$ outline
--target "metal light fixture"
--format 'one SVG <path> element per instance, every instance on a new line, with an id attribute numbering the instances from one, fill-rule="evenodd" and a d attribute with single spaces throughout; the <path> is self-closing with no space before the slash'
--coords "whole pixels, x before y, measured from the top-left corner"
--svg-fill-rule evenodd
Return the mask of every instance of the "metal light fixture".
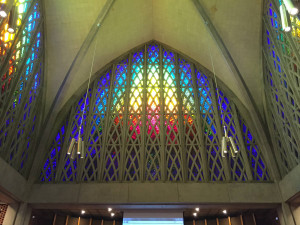
<path id="1" fill-rule="evenodd" d="M 225 136 L 222 137 L 221 152 L 222 150 L 222 157 L 225 157 L 225 153 L 226 154 L 228 153 L 227 146 L 228 148 L 228 144 L 229 142 L 229 146 L 230 152 L 233 158 L 234 157 L 235 157 L 238 152 L 238 150 L 235 143 L 233 138 L 232 136 L 228 137 L 227 130 L 226 131 L 226 126 L 223 126 L 224 130 Z"/>
<path id="2" fill-rule="evenodd" d="M 17 17 L 18 15 L 16 11 L 16 7 L 14 6 L 13 6 L 9 14 L 8 27 L 8 29 L 7 29 L 9 33 L 15 33 L 16 29 L 17 21 Z"/>
<path id="3" fill-rule="evenodd" d="M 78 133 L 78 140 L 77 140 L 73 137 L 71 140 L 67 153 L 73 161 L 76 157 L 76 155 L 79 156 L 80 154 L 80 158 L 83 159 L 85 155 L 84 141 L 83 140 L 81 136 L 81 132 L 83 121 L 85 111 L 86 107 L 87 98 L 90 85 L 92 72 L 95 58 L 95 54 L 98 40 L 96 40 L 96 42 L 94 50 L 93 57 L 91 65 L 89 77 L 87 90 L 86 91 L 86 95 L 84 101 L 84 106 L 82 111 L 81 120 Z M 99 26 L 99 24 L 96 25 Z"/>
<path id="4" fill-rule="evenodd" d="M 234 140 L 232 136 L 228 136 L 227 129 L 225 125 L 225 121 L 224 119 L 225 115 L 222 113 L 221 104 L 220 102 L 219 106 L 221 113 L 222 122 L 224 130 L 224 135 L 221 140 L 221 156 L 224 157 L 228 152 L 227 147 L 228 149 L 228 144 L 229 142 L 229 147 L 232 157 L 235 157 L 238 152 L 238 150 Z M 219 93 L 219 91 L 216 78 L 214 65 L 211 53 L 211 50 L 210 53 L 211 63 L 212 65 L 214 78 L 216 86 L 218 102 L 220 98 Z"/>
<path id="5" fill-rule="evenodd" d="M 294 16 L 298 14 L 299 13 L 299 9 L 295 7 L 294 2 L 293 4 L 292 0 L 283 0 L 283 2 L 286 8 L 290 15 Z"/>
<path id="6" fill-rule="evenodd" d="M 292 31 L 291 30 L 291 24 L 289 19 L 288 21 L 288 18 L 285 6 L 283 3 L 281 6 L 280 4 L 280 12 L 282 25 L 282 29 L 286 32 Z"/>
<path id="7" fill-rule="evenodd" d="M 8 8 L 6 3 L 1 3 L 0 6 L 0 17 L 5 18 L 7 17 L 8 13 Z"/>

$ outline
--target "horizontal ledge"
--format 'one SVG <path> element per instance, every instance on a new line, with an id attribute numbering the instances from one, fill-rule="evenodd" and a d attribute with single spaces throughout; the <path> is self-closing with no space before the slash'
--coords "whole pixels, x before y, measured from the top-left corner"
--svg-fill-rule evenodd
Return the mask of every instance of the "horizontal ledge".
<path id="1" fill-rule="evenodd" d="M 30 206 L 34 209 L 46 209 L 53 210 L 51 209 L 60 210 L 82 210 L 83 208 L 87 210 L 93 210 L 98 209 L 107 210 L 108 206 L 118 210 L 127 210 L 125 211 L 134 210 L 145 210 L 158 211 L 165 210 L 165 211 L 194 209 L 196 207 L 203 209 L 218 209 L 222 208 L 231 209 L 268 209 L 280 207 L 280 203 L 248 203 L 212 204 L 196 204 L 198 203 L 190 204 L 85 204 L 51 203 L 44 203 L 42 204 L 31 204 Z"/>
<path id="2" fill-rule="evenodd" d="M 62 203 L 71 204 L 193 204 L 200 203 L 204 204 L 243 203 L 276 204 L 281 203 L 281 197 L 278 185 L 274 183 L 226 183 L 224 184 L 216 183 L 131 183 L 84 183 L 80 184 L 34 184 L 31 189 L 31 192 L 28 203 L 33 204 L 58 204 Z"/>

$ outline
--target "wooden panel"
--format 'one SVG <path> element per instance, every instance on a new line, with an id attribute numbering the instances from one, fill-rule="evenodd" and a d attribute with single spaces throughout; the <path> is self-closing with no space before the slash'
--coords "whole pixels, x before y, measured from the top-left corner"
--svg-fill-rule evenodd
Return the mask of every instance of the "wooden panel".
<path id="1" fill-rule="evenodd" d="M 229 223 L 229 219 L 227 218 L 222 218 L 220 219 L 219 220 L 219 225 L 231 225 Z"/>
<path id="2" fill-rule="evenodd" d="M 73 217 L 69 217 L 69 219 L 67 225 L 78 225 L 78 218 Z"/>
<path id="3" fill-rule="evenodd" d="M 66 216 L 58 215 L 56 217 L 56 221 L 54 225 L 65 225 L 66 221 Z"/>
<path id="4" fill-rule="evenodd" d="M 93 220 L 92 223 L 92 225 L 101 225 L 101 220 Z"/>
<path id="5" fill-rule="evenodd" d="M 217 220 L 215 219 L 211 219 L 207 220 L 207 225 L 217 225 Z"/>
<path id="6" fill-rule="evenodd" d="M 80 221 L 80 225 L 89 225 L 90 219 L 85 218 L 81 218 Z"/>
<path id="7" fill-rule="evenodd" d="M 206 225 L 205 222 L 204 218 L 203 220 L 201 220 L 200 219 L 199 224 L 196 225 Z"/>
<path id="8" fill-rule="evenodd" d="M 201 225 L 205 225 L 205 220 L 203 219 L 199 220 L 197 220 L 196 219 L 195 224 L 193 224 L 193 221 L 188 221 L 184 222 L 184 225 Z"/>
<path id="9" fill-rule="evenodd" d="M 109 221 L 105 220 L 104 221 L 103 225 L 113 225 L 113 221 Z"/>
<path id="10" fill-rule="evenodd" d="M 230 218 L 231 222 L 231 225 L 242 225 L 241 220 L 241 218 L 239 217 L 232 217 Z"/>
<path id="11" fill-rule="evenodd" d="M 253 219 L 253 215 L 251 214 L 244 214 L 243 217 L 243 221 L 244 225 L 256 225 L 254 220 Z"/>

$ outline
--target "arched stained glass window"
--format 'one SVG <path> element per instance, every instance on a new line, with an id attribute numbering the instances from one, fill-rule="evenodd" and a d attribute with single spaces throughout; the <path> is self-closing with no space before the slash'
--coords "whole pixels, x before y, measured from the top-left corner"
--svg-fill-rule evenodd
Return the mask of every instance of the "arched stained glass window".
<path id="1" fill-rule="evenodd" d="M 0 74 L 1 78 L 0 107 L 0 155 L 11 165 L 22 174 L 26 176 L 28 175 L 34 155 L 34 151 L 36 139 L 36 135 L 39 125 L 40 117 L 42 110 L 39 104 L 42 98 L 41 87 L 43 70 L 42 66 L 43 56 L 43 32 L 42 34 L 43 21 L 41 13 L 41 3 L 37 0 L 17 0 L 12 8 L 17 13 L 16 30 L 14 34 L 8 33 L 8 18 L 2 19 L 0 27 Z"/>
<path id="2" fill-rule="evenodd" d="M 226 96 L 224 91 L 219 90 L 219 100 L 217 96 L 215 86 L 209 76 L 202 68 L 185 57 L 156 42 L 151 42 L 131 52 L 119 60 L 113 62 L 108 70 L 100 72 L 98 78 L 94 80 L 87 94 L 87 104 L 83 119 L 82 133 L 86 151 L 83 159 L 77 156 L 73 160 L 67 154 L 67 150 L 72 138 L 78 139 L 78 130 L 81 123 L 81 114 L 84 107 L 84 100 L 86 93 L 76 100 L 63 120 L 61 127 L 53 136 L 53 140 L 45 159 L 40 176 L 40 181 L 44 182 L 85 181 L 174 181 L 178 182 L 189 181 L 199 182 L 212 181 L 270 181 L 266 164 L 260 151 L 259 145 L 252 136 L 249 128 L 234 104 Z M 238 153 L 236 157 L 229 155 L 223 158 L 220 149 L 220 140 L 223 135 L 221 127 L 225 125 L 228 129 L 229 133 L 234 139 L 238 147 Z"/>
<path id="3" fill-rule="evenodd" d="M 265 94 L 266 92 L 268 122 L 275 154 L 282 176 L 286 175 L 290 171 L 300 163 L 300 101 L 300 85 L 299 81 L 300 77 L 300 55 L 299 53 L 300 23 L 297 17 L 291 17 L 292 25 L 292 32 L 287 33 L 282 30 L 281 25 L 278 1 L 268 0 L 265 5 L 263 38 L 264 68 Z"/>

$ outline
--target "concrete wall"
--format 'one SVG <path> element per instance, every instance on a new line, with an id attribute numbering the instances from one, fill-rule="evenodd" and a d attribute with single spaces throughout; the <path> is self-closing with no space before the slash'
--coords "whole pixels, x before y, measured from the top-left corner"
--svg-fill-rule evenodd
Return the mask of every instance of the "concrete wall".
<path id="1" fill-rule="evenodd" d="M 4 193 L 9 196 L 13 196 L 13 198 L 17 200 L 21 200 L 25 198 L 28 191 L 27 187 L 27 180 L 14 169 L 6 162 L 0 157 L 0 191 L 6 192 Z"/>
<path id="2" fill-rule="evenodd" d="M 300 205 L 298 206 L 292 206 L 291 208 L 292 212 L 296 225 L 300 225 Z"/>
<path id="3" fill-rule="evenodd" d="M 133 183 L 95 183 L 91 184 L 83 183 L 81 184 L 36 184 L 32 186 L 30 196 L 27 202 L 34 204 L 55 204 L 60 203 L 93 204 L 106 204 L 110 203 L 121 204 L 134 204 L 149 203 L 162 204 L 166 203 L 170 204 L 193 203 L 232 203 L 266 203 L 277 204 L 281 203 L 281 196 L 277 184 L 273 183 L 251 184 L 253 183 L 229 183 L 225 184 L 217 183 Z"/>
<path id="4" fill-rule="evenodd" d="M 299 165 L 296 167 L 282 179 L 279 183 L 279 184 L 283 199 L 283 201 L 287 201 L 298 193 L 300 192 L 300 165 Z"/>

